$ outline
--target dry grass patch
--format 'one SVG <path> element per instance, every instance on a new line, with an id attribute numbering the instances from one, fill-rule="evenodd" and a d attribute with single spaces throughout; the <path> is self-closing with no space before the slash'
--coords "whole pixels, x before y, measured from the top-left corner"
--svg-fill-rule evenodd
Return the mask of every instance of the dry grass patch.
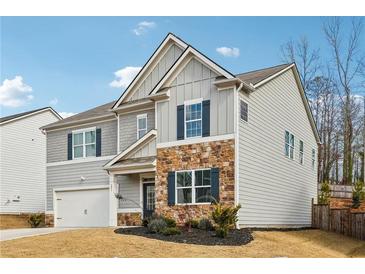
<path id="1" fill-rule="evenodd" d="M 274 257 L 365 257 L 365 242 L 353 239 L 337 234 L 314 230 L 283 232 L 266 232 L 262 231 L 254 232 L 254 241 L 246 245 L 233 247 L 223 246 L 205 246 L 173 243 L 136 236 L 116 234 L 112 228 L 104 229 L 87 229 L 67 231 L 46 235 L 0 242 L 0 257 L 125 257 L 265 257 L 269 258 Z"/>

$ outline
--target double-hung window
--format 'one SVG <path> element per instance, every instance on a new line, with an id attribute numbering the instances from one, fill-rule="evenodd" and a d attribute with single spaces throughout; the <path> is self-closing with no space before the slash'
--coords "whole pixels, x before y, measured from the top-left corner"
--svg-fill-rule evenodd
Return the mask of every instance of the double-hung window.
<path id="1" fill-rule="evenodd" d="M 137 139 L 139 139 L 144 136 L 147 132 L 147 114 L 142 114 L 137 116 Z"/>
<path id="2" fill-rule="evenodd" d="M 72 134 L 73 142 L 72 141 L 73 147 L 73 157 L 74 159 L 78 158 L 82 158 L 96 156 L 96 130 L 94 129 L 88 129 L 84 130 L 78 130 L 73 132 Z"/>
<path id="3" fill-rule="evenodd" d="M 202 102 L 200 99 L 200 102 L 192 101 L 185 103 L 185 137 L 187 138 L 200 137 L 202 136 Z"/>
<path id="4" fill-rule="evenodd" d="M 304 143 L 301 139 L 299 142 L 299 163 L 303 165 L 304 161 Z"/>
<path id="5" fill-rule="evenodd" d="M 295 139 L 293 134 L 288 131 L 285 131 L 285 156 L 291 159 L 294 159 L 294 149 Z"/>
<path id="6" fill-rule="evenodd" d="M 189 204 L 208 203 L 212 201 L 211 190 L 211 173 L 210 169 L 206 169 L 202 170 L 180 171 L 176 172 L 176 204 Z"/>
<path id="7" fill-rule="evenodd" d="M 312 149 L 312 169 L 316 168 L 315 167 L 316 156 L 316 152 L 315 149 Z"/>

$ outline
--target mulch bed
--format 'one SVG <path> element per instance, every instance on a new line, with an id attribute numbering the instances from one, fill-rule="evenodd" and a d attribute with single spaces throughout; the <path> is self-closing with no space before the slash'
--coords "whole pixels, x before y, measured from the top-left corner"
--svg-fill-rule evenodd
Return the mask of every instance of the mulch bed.
<path id="1" fill-rule="evenodd" d="M 146 227 L 131 227 L 129 228 L 120 228 L 115 230 L 115 233 L 126 235 L 142 236 L 143 237 L 165 241 L 177 243 L 181 243 L 203 245 L 214 246 L 212 245 L 237 246 L 248 244 L 253 238 L 249 229 L 239 229 L 231 230 L 226 238 L 222 238 L 216 237 L 214 231 L 206 231 L 197 229 L 193 229 L 189 233 L 186 228 L 181 228 L 181 235 L 175 235 L 165 236 L 161 234 L 155 233 L 150 233 Z"/>

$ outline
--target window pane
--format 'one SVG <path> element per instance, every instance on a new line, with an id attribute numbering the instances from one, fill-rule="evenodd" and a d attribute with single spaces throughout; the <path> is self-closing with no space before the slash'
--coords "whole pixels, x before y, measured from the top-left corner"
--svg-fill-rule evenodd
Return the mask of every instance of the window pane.
<path id="1" fill-rule="evenodd" d="M 139 130 L 138 133 L 138 139 L 144 136 L 147 132 L 147 130 L 143 129 L 144 130 Z"/>
<path id="2" fill-rule="evenodd" d="M 192 203 L 192 189 L 190 188 L 186 189 L 178 189 L 177 192 L 177 203 Z"/>
<path id="3" fill-rule="evenodd" d="M 300 151 L 303 152 L 303 148 L 304 146 L 303 141 L 300 141 Z"/>
<path id="4" fill-rule="evenodd" d="M 292 147 L 290 147 L 290 158 L 293 159 L 294 157 L 294 148 Z"/>
<path id="5" fill-rule="evenodd" d="M 74 147 L 74 158 L 78 158 L 83 157 L 83 146 L 78 146 Z"/>
<path id="6" fill-rule="evenodd" d="M 86 157 L 91 156 L 95 156 L 96 154 L 96 145 L 94 144 L 90 145 L 86 145 Z"/>
<path id="7" fill-rule="evenodd" d="M 285 131 L 285 143 L 289 143 L 289 132 L 287 131 Z"/>
<path id="8" fill-rule="evenodd" d="M 201 103 L 197 103 L 199 104 L 195 104 L 186 106 L 186 121 L 201 119 L 201 114 L 202 110 Z"/>
<path id="9" fill-rule="evenodd" d="M 203 182 L 203 171 L 199 170 L 197 171 L 195 171 L 195 185 L 198 186 L 202 186 Z"/>
<path id="10" fill-rule="evenodd" d="M 211 174 L 210 170 L 204 170 L 203 173 L 203 185 L 210 185 L 211 183 L 211 179 L 210 174 Z"/>
<path id="11" fill-rule="evenodd" d="M 75 145 L 79 145 L 83 144 L 83 133 L 76 133 L 78 134 L 73 134 L 73 144 Z"/>
<path id="12" fill-rule="evenodd" d="M 289 146 L 287 143 L 285 146 L 285 154 L 288 158 L 289 156 Z"/>
<path id="13" fill-rule="evenodd" d="M 201 188 L 196 188 L 195 197 L 196 203 L 211 202 L 212 200 L 211 192 L 211 188 L 209 187 L 199 187 Z"/>
<path id="14" fill-rule="evenodd" d="M 138 119 L 138 128 L 141 129 L 145 129 L 146 127 L 147 119 L 145 118 L 142 118 Z"/>
<path id="15" fill-rule="evenodd" d="M 187 122 L 186 125 L 186 133 L 187 137 L 192 137 L 201 136 L 202 132 L 201 124 L 201 120 L 197 121 L 191 122 Z"/>
<path id="16" fill-rule="evenodd" d="M 177 172 L 177 187 L 185 187 L 192 186 L 192 172 Z"/>
<path id="17" fill-rule="evenodd" d="M 294 135 L 292 134 L 290 134 L 290 145 L 294 147 Z"/>
<path id="18" fill-rule="evenodd" d="M 240 103 L 240 115 L 242 120 L 247 121 L 248 121 L 248 106 L 246 102 L 245 104 L 245 102 L 241 100 Z"/>
<path id="19" fill-rule="evenodd" d="M 88 143 L 95 143 L 95 139 L 96 135 L 95 136 L 95 131 L 88 131 L 90 132 L 85 132 L 85 141 L 86 145 Z"/>

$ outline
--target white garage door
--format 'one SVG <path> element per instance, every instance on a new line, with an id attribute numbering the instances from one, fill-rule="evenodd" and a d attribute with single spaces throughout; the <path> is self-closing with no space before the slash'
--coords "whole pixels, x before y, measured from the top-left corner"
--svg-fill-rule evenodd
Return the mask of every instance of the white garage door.
<path id="1" fill-rule="evenodd" d="M 109 189 L 91 189 L 89 190 L 55 191 L 56 198 L 55 200 L 56 206 L 55 205 L 56 212 L 56 227 L 104 227 L 109 225 Z"/>

